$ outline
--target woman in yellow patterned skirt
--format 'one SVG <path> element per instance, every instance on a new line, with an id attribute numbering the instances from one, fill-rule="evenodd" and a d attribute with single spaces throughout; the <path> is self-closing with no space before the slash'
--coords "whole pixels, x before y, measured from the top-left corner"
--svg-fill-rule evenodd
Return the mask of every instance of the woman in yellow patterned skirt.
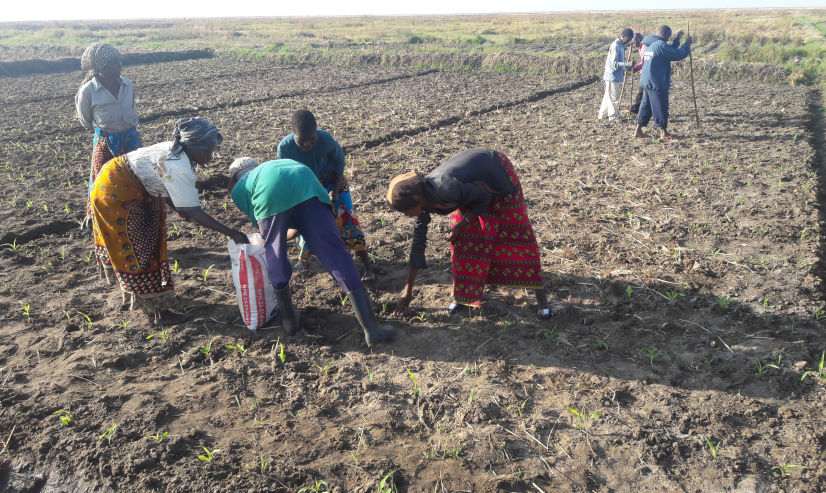
<path id="1" fill-rule="evenodd" d="M 94 240 L 98 261 L 104 272 L 111 267 L 119 283 L 125 300 L 127 293 L 131 295 L 130 310 L 134 305 L 135 298 L 145 301 L 146 308 L 152 311 L 156 324 L 160 319 L 160 304 L 152 301 L 165 294 L 171 294 L 173 287 L 167 255 L 166 222 L 166 204 L 170 206 L 186 219 L 228 236 L 238 243 L 248 243 L 246 234 L 221 224 L 201 209 L 193 165 L 210 163 L 215 148 L 223 141 L 220 132 L 205 118 L 180 119 L 176 124 L 173 140 L 142 148 L 112 159 L 103 166 L 95 180 L 91 195 Z"/>

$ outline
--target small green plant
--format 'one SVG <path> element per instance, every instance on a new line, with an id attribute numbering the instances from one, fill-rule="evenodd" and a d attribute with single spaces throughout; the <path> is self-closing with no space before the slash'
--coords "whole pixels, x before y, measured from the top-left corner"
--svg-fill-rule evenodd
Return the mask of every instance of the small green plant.
<path id="1" fill-rule="evenodd" d="M 722 442 L 717 440 L 716 444 L 712 438 L 713 437 L 706 437 L 705 444 L 713 460 L 717 459 L 720 446 Z"/>
<path id="2" fill-rule="evenodd" d="M 327 482 L 323 480 L 315 480 L 312 485 L 303 487 L 298 490 L 297 493 L 329 493 L 329 486 Z"/>
<path id="3" fill-rule="evenodd" d="M 802 468 L 802 465 L 783 463 L 772 468 L 772 473 L 775 477 L 782 478 L 787 478 L 791 476 L 791 473 L 795 470 Z"/>
<path id="4" fill-rule="evenodd" d="M 200 462 L 204 462 L 206 463 L 211 462 L 220 451 L 220 449 L 214 449 L 210 450 L 209 448 L 202 446 L 203 454 L 197 454 L 197 458 Z"/>
<path id="5" fill-rule="evenodd" d="M 26 321 L 29 322 L 31 317 L 31 305 L 30 303 L 20 302 L 21 306 L 21 312 Z"/>
<path id="6" fill-rule="evenodd" d="M 57 416 L 59 421 L 64 428 L 70 426 L 74 419 L 72 414 L 68 411 L 64 409 L 59 409 L 53 413 L 53 416 Z"/>
<path id="7" fill-rule="evenodd" d="M 161 443 L 165 441 L 169 438 L 170 435 L 168 431 L 162 431 L 151 435 L 147 435 L 146 438 L 153 441 L 157 443 Z"/>
<path id="8" fill-rule="evenodd" d="M 593 422 L 600 418 L 602 414 L 598 411 L 588 412 L 579 409 L 573 406 L 567 408 L 568 413 L 572 416 L 572 423 L 575 429 L 580 430 L 586 430 L 592 428 Z"/>
<path id="9" fill-rule="evenodd" d="M 322 377 L 327 377 L 332 367 L 332 361 L 328 361 L 321 365 L 315 364 L 316 367 L 319 371 L 319 375 Z"/>
<path id="10" fill-rule="evenodd" d="M 14 238 L 11 243 L 5 243 L 1 245 L 0 246 L 7 247 L 13 252 L 17 252 L 21 249 L 21 245 L 17 243 L 17 238 Z"/>
<path id="11" fill-rule="evenodd" d="M 93 327 L 93 321 L 91 317 L 87 314 L 78 310 L 76 310 L 77 314 L 81 317 L 84 331 L 85 330 L 91 330 Z"/>
<path id="12" fill-rule="evenodd" d="M 768 310 L 770 307 L 770 302 L 768 296 L 764 296 L 761 300 L 760 303 L 765 310 Z"/>
<path id="13" fill-rule="evenodd" d="M 215 266 L 213 264 L 208 267 L 207 268 L 202 270 L 201 277 L 201 279 L 205 284 L 208 280 L 211 269 Z"/>
<path id="14" fill-rule="evenodd" d="M 175 259 L 171 267 L 171 271 L 175 274 L 179 274 L 181 269 L 179 261 L 176 259 Z"/>
<path id="15" fill-rule="evenodd" d="M 826 316 L 826 308 L 823 307 L 819 307 L 815 309 L 813 313 L 813 317 L 818 321 L 823 320 Z"/>
<path id="16" fill-rule="evenodd" d="M 625 290 L 625 296 L 628 301 L 631 301 L 634 293 L 634 290 L 632 286 L 628 285 Z"/>
<path id="17" fill-rule="evenodd" d="M 243 344 L 241 343 L 228 343 L 224 345 L 226 349 L 231 352 L 236 352 L 240 355 L 244 355 L 245 354 L 247 350 Z"/>
<path id="18" fill-rule="evenodd" d="M 775 369 L 779 370 L 780 368 L 778 364 L 771 363 L 758 360 L 755 363 L 754 373 L 759 377 L 761 377 L 765 375 L 769 369 Z"/>
<path id="19" fill-rule="evenodd" d="M 806 379 L 810 377 L 821 380 L 826 380 L 826 351 L 821 353 L 821 357 L 816 370 L 810 370 L 804 371 L 801 377 L 801 382 L 805 381 Z"/>
<path id="20" fill-rule="evenodd" d="M 546 328 L 541 331 L 542 338 L 549 343 L 554 344 L 558 342 L 559 336 L 559 331 L 555 328 Z"/>
<path id="21" fill-rule="evenodd" d="M 656 347 L 646 347 L 641 349 L 641 353 L 648 358 L 650 366 L 654 367 L 654 362 L 660 353 Z"/>
<path id="22" fill-rule="evenodd" d="M 593 345 L 594 349 L 602 351 L 607 351 L 609 348 L 608 342 L 603 339 L 599 339 L 595 341 L 594 341 Z"/>
<path id="23" fill-rule="evenodd" d="M 98 437 L 98 442 L 105 440 L 107 441 L 107 444 L 111 444 L 111 442 L 116 432 L 118 427 L 118 423 L 112 423 L 109 427 L 105 429 L 103 433 Z"/>
<path id="24" fill-rule="evenodd" d="M 198 350 L 204 357 L 209 358 L 211 357 L 213 350 L 213 343 L 220 338 L 216 336 L 209 340 L 205 345 L 198 348 Z"/>
<path id="25" fill-rule="evenodd" d="M 671 304 L 682 298 L 685 296 L 683 294 L 677 291 L 673 290 L 670 290 L 666 291 L 665 296 Z"/>
<path id="26" fill-rule="evenodd" d="M 167 328 L 150 334 L 145 337 L 147 341 L 157 340 L 162 343 L 166 343 L 169 339 L 171 332 L 171 330 Z"/>
<path id="27" fill-rule="evenodd" d="M 275 344 L 272 349 L 272 354 L 274 354 L 278 361 L 283 365 L 285 364 L 287 359 L 286 352 L 284 344 L 280 342 L 280 338 L 278 338 Z"/>
<path id="28" fill-rule="evenodd" d="M 271 462 L 270 458 L 262 455 L 259 455 L 258 465 L 258 469 L 261 474 L 267 474 L 271 469 Z"/>
<path id="29" fill-rule="evenodd" d="M 84 259 L 85 263 L 87 264 L 91 263 L 91 262 L 93 258 L 93 253 L 90 251 L 85 254 Z"/>
<path id="30" fill-rule="evenodd" d="M 115 328 L 118 328 L 122 330 L 126 330 L 128 329 L 130 325 L 130 321 L 127 319 L 123 319 L 115 325 Z"/>
<path id="31" fill-rule="evenodd" d="M 724 311 L 728 310 L 732 302 L 732 301 L 729 297 L 723 296 L 718 296 L 715 301 L 720 310 Z"/>
<path id="32" fill-rule="evenodd" d="M 61 261 L 65 261 L 66 255 L 66 250 L 65 246 L 61 246 L 61 248 L 59 252 L 59 257 Z"/>
<path id="33" fill-rule="evenodd" d="M 376 487 L 376 493 L 398 493 L 398 489 L 395 483 L 395 476 L 396 470 L 391 470 L 382 477 L 378 483 Z"/>
<path id="34" fill-rule="evenodd" d="M 418 398 L 421 394 L 421 389 L 416 374 L 408 368 L 406 370 L 407 376 L 411 383 L 414 396 Z"/>

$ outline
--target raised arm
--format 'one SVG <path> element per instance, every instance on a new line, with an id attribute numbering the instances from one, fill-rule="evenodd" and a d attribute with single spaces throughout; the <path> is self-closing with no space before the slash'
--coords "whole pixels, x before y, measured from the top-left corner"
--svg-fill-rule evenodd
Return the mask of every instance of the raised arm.
<path id="1" fill-rule="evenodd" d="M 665 45 L 662 49 L 662 53 L 668 60 L 673 61 L 679 61 L 685 59 L 690 54 L 691 50 L 692 40 L 690 35 L 682 46 L 676 47 L 673 45 Z"/>

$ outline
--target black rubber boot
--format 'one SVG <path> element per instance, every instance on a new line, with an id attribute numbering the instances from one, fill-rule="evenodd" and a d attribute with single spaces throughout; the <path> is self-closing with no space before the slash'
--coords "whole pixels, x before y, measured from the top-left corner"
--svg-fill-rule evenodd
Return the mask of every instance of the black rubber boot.
<path id="1" fill-rule="evenodd" d="M 290 289 L 288 285 L 283 288 L 276 288 L 275 293 L 281 318 L 281 323 L 288 335 L 296 335 L 300 330 L 299 315 L 292 303 Z"/>
<path id="2" fill-rule="evenodd" d="M 350 293 L 349 297 L 354 309 L 356 317 L 363 329 L 366 342 L 369 348 L 376 343 L 390 341 L 395 338 L 396 332 L 392 327 L 381 324 L 376 320 L 367 290 L 363 287 Z"/>

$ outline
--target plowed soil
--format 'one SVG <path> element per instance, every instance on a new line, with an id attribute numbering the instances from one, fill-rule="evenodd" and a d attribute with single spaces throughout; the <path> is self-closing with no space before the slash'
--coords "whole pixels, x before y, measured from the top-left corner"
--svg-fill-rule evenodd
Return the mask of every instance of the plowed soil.
<path id="1" fill-rule="evenodd" d="M 249 229 L 220 186 L 227 164 L 240 154 L 267 160 L 288 128 L 290 112 L 301 107 L 316 111 L 321 124 L 348 146 L 348 170 L 356 207 L 380 275 L 369 286 L 380 314 L 401 331 L 397 342 L 367 350 L 352 312 L 329 276 L 316 265 L 294 278 L 293 291 L 309 336 L 289 339 L 277 324 L 254 335 L 242 326 L 231 284 L 225 239 L 170 215 L 170 254 L 180 268 L 174 276 L 182 322 L 154 328 L 142 313 L 119 310 L 120 294 L 96 278 L 87 231 L 80 230 L 91 139 L 73 122 L 71 97 L 79 81 L 60 75 L 16 79 L 6 94 L 0 146 L 0 172 L 7 189 L 0 202 L 0 467 L 0 491 L 213 491 L 218 492 L 379 491 L 383 477 L 399 491 L 420 492 L 621 492 L 826 491 L 825 375 L 812 375 L 824 350 L 819 203 L 818 104 L 805 90 L 761 82 L 699 82 L 702 129 L 693 126 L 688 86 L 677 80 L 672 96 L 673 130 L 683 138 L 671 143 L 631 138 L 633 123 L 603 124 L 596 121 L 602 83 L 512 74 L 391 72 L 321 67 L 273 67 L 218 59 L 126 68 L 138 84 L 141 114 L 202 112 L 217 122 L 226 139 L 215 162 L 202 170 L 204 208 L 226 223 Z M 430 169 L 455 152 L 479 145 L 508 153 L 519 172 L 543 254 L 543 271 L 557 314 L 548 322 L 535 319 L 532 295 L 521 290 L 492 289 L 482 315 L 452 319 L 446 219 L 431 224 L 428 262 L 410 311 L 391 312 L 403 284 L 412 223 L 383 204 L 386 183 L 397 171 Z M 174 114 L 140 126 L 147 145 L 168 138 Z M 211 461 L 198 460 L 204 448 L 217 451 Z M 176 83 L 175 74 L 203 81 Z M 216 108 L 217 103 L 267 98 Z M 553 93 L 513 105 L 543 90 Z"/>

